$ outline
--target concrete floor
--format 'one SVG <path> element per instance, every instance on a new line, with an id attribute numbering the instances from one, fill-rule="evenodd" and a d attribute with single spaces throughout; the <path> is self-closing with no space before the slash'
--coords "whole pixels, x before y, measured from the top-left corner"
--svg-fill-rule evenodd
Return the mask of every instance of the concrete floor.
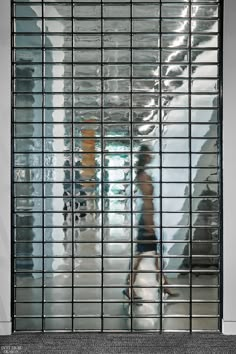
<path id="1" fill-rule="evenodd" d="M 114 243 L 115 240 L 109 232 L 105 233 L 103 248 L 103 254 L 111 258 L 104 258 L 101 262 L 102 247 L 100 241 L 100 233 L 91 228 L 83 229 L 76 225 L 74 240 L 75 271 L 80 273 L 74 273 L 73 278 L 71 273 L 49 273 L 44 275 L 44 299 L 51 303 L 45 303 L 42 309 L 42 288 L 36 288 L 42 285 L 42 277 L 17 277 L 16 286 L 26 286 L 31 287 L 26 289 L 22 288 L 16 289 L 16 301 L 15 316 L 30 316 L 26 318 L 16 318 L 16 330 L 42 330 L 42 311 L 44 311 L 44 330 L 72 330 L 72 310 L 74 313 L 74 330 L 93 330 L 100 331 L 103 325 L 104 330 L 111 330 L 126 331 L 131 329 L 131 311 L 132 313 L 132 330 L 138 330 L 151 331 L 160 329 L 160 317 L 162 314 L 162 329 L 169 331 L 190 330 L 190 306 L 189 302 L 191 295 L 193 301 L 199 301 L 192 304 L 192 330 L 217 330 L 219 318 L 198 318 L 193 316 L 218 316 L 219 310 L 219 303 L 209 303 L 205 301 L 218 301 L 218 288 L 192 288 L 192 294 L 190 294 L 190 284 L 188 275 L 182 275 L 177 272 L 167 275 L 174 292 L 178 293 L 178 297 L 163 296 L 162 312 L 159 304 L 152 302 L 160 300 L 160 291 L 156 288 L 159 284 L 155 280 L 155 274 L 147 271 L 155 270 L 153 259 L 147 258 L 140 263 L 140 272 L 137 277 L 135 285 L 140 287 L 136 292 L 144 298 L 142 306 L 133 305 L 131 309 L 127 301 L 122 295 L 129 267 L 130 245 L 123 243 Z M 52 252 L 54 256 L 59 254 L 71 256 L 72 252 L 72 243 L 65 243 L 72 238 L 70 230 L 65 228 L 70 224 L 64 223 L 64 243 L 54 243 Z M 217 275 L 194 275 L 192 279 L 192 286 L 208 286 L 217 285 Z M 71 257 L 67 258 L 54 258 L 51 266 L 53 271 L 71 272 L 72 268 Z M 80 226 L 85 227 L 89 220 L 80 221 Z M 75 286 L 73 294 L 74 304 L 72 309 L 72 282 Z M 125 232 L 119 237 L 119 241 L 125 240 Z M 36 303 L 26 304 L 19 303 L 23 301 L 33 301 Z M 103 319 L 101 319 L 102 307 L 103 307 Z M 103 274 L 100 272 L 103 266 Z M 100 303 L 103 297 L 103 305 Z"/>

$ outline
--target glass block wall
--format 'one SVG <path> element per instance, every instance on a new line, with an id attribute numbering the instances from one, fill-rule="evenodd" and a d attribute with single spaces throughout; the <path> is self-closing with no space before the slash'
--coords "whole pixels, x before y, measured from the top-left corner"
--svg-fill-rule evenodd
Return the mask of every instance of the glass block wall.
<path id="1" fill-rule="evenodd" d="M 215 0 L 149 0 L 89 0 L 85 1 L 57 0 L 14 0 L 12 4 L 12 243 L 13 250 L 12 269 L 12 311 L 14 331 L 128 331 L 188 331 L 219 331 L 221 314 L 221 210 L 221 68 L 222 2 Z M 140 228 L 140 204 L 143 200 L 137 181 L 137 165 L 140 160 L 140 146 L 149 146 L 151 158 L 146 170 L 152 190 L 153 220 L 152 230 L 156 240 L 156 252 L 144 252 L 138 269 L 133 265 L 139 256 L 137 252 L 137 240 Z M 127 285 L 128 276 L 137 276 L 131 287 L 141 299 L 137 299 Z"/>

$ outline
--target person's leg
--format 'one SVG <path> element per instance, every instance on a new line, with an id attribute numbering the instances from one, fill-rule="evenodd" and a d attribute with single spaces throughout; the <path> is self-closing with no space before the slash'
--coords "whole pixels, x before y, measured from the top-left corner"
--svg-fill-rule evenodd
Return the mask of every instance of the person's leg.
<path id="1" fill-rule="evenodd" d="M 158 272 L 156 278 L 159 283 L 161 283 L 161 277 L 162 279 L 162 284 L 164 285 L 168 285 L 168 282 L 166 277 L 163 273 L 162 271 L 162 277 L 161 274 Z M 157 256 L 155 260 L 156 270 L 159 271 L 160 270 L 159 265 L 159 256 L 157 253 L 156 256 Z M 166 293 L 170 295 L 173 295 L 172 291 L 169 288 L 165 287 L 163 289 L 164 293 Z"/>
<path id="2" fill-rule="evenodd" d="M 130 299 L 131 295 L 131 288 L 133 291 L 133 297 L 137 297 L 136 292 L 133 288 L 133 286 L 135 282 L 137 274 L 136 271 L 138 270 L 139 266 L 140 263 L 143 257 L 139 254 L 134 258 L 133 265 L 133 271 L 128 274 L 127 281 L 127 290 L 126 288 L 125 293 Z M 128 268 L 131 268 L 131 263 L 130 261 L 130 267 Z"/>

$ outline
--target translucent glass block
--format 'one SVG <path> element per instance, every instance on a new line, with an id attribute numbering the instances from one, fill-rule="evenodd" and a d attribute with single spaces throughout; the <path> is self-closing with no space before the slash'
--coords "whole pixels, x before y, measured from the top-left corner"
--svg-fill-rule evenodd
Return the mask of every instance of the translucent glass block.
<path id="1" fill-rule="evenodd" d="M 209 92 L 209 93 L 213 92 L 217 92 L 218 90 L 219 85 L 218 80 L 206 79 L 208 80 L 199 80 L 195 79 L 197 80 L 192 80 L 191 87 L 192 85 L 192 92 Z"/>
<path id="2" fill-rule="evenodd" d="M 97 94 L 88 95 L 82 94 L 75 94 L 74 97 L 74 106 L 77 107 L 100 107 L 101 105 L 101 96 Z"/>
<path id="3" fill-rule="evenodd" d="M 92 77 L 96 78 L 99 77 L 101 74 L 101 67 L 102 66 L 98 65 L 74 64 L 74 77 L 85 77 L 83 78 Z"/>
<path id="4" fill-rule="evenodd" d="M 218 167 L 219 161 L 218 163 L 219 157 L 217 154 L 208 154 L 207 156 L 203 156 L 206 157 L 200 161 L 200 154 L 196 154 L 192 155 L 192 166 L 195 167 Z"/>
<path id="5" fill-rule="evenodd" d="M 218 32 L 219 30 L 219 25 L 217 20 L 209 20 L 211 19 L 205 20 L 207 19 L 202 20 L 198 19 L 199 20 L 192 20 L 191 23 L 192 28 L 192 32 Z"/>
<path id="6" fill-rule="evenodd" d="M 120 94 L 105 94 L 104 97 L 104 106 L 107 107 L 126 107 L 130 106 L 130 95 Z"/>
<path id="7" fill-rule="evenodd" d="M 19 154 L 15 153 L 14 158 L 14 166 L 19 167 L 35 167 L 42 166 L 42 154 Z"/>
<path id="8" fill-rule="evenodd" d="M 195 95 L 193 94 L 191 99 L 191 103 L 192 107 L 217 107 L 218 105 L 218 95 Z"/>
<path id="9" fill-rule="evenodd" d="M 160 27 L 159 19 L 148 20 L 144 19 L 139 19 L 141 20 L 133 20 L 133 25 L 132 23 L 133 31 L 136 32 L 159 32 L 159 25 Z"/>
<path id="10" fill-rule="evenodd" d="M 215 49 L 208 50 L 204 49 L 204 51 L 202 50 L 192 49 L 191 54 L 192 58 L 192 62 L 196 62 L 209 63 L 207 62 L 216 63 L 218 60 L 218 50 L 213 50 Z"/>
<path id="11" fill-rule="evenodd" d="M 31 257 L 31 253 L 29 249 L 25 249 L 25 253 L 20 257 L 14 259 L 14 270 L 15 272 L 19 272 L 31 275 L 31 272 L 42 272 L 42 258 L 35 258 Z M 40 299 L 40 292 L 36 295 L 34 291 L 33 293 L 29 294 L 28 299 L 29 297 L 29 301 L 37 301 L 37 299 Z M 24 299 L 20 299 L 20 296 L 18 300 L 19 301 L 27 301 L 27 297 Z M 38 288 L 34 289 L 37 290 L 37 289 Z"/>
<path id="12" fill-rule="evenodd" d="M 190 220 L 189 213 L 175 213 L 169 212 L 167 213 L 163 213 L 162 220 L 163 226 L 166 227 L 173 227 L 177 224 L 180 226 L 188 227 L 190 224 Z"/>
<path id="13" fill-rule="evenodd" d="M 191 118 L 192 122 L 217 122 L 218 120 L 218 110 L 216 109 L 200 109 L 202 110 L 193 109 L 191 114 Z"/>
<path id="14" fill-rule="evenodd" d="M 42 319 L 40 318 L 32 318 L 28 319 L 24 318 L 16 318 L 14 321 L 15 330 L 18 331 L 42 331 Z"/>
<path id="15" fill-rule="evenodd" d="M 53 3 L 55 4 L 44 4 L 44 16 L 47 17 L 60 17 L 57 15 L 60 15 L 62 17 L 71 17 L 72 9 L 71 4 L 57 4 Z"/>
<path id="16" fill-rule="evenodd" d="M 183 69 L 183 66 L 178 64 L 174 65 L 173 64 L 171 65 L 163 65 L 162 68 L 162 76 L 165 77 L 184 77 L 188 77 L 189 73 L 189 68 L 187 64 Z"/>
<path id="17" fill-rule="evenodd" d="M 189 158 L 188 154 L 183 154 L 179 153 L 173 154 L 169 153 L 171 154 L 163 154 L 162 159 L 163 159 L 162 164 L 163 167 L 188 167 L 189 165 Z"/>
<path id="18" fill-rule="evenodd" d="M 17 4 L 14 9 L 15 11 L 15 16 L 18 17 L 36 17 L 41 17 L 42 15 L 42 6 L 40 5 L 32 5 L 26 4 L 28 5 L 22 4 Z"/>
<path id="19" fill-rule="evenodd" d="M 115 62 L 130 62 L 131 58 L 131 53 L 129 49 L 120 49 L 115 48 L 111 49 L 104 49 L 103 54 L 103 61 L 106 62 L 112 63 Z"/>
<path id="20" fill-rule="evenodd" d="M 92 300 L 93 302 L 97 301 L 101 301 L 101 288 L 88 288 L 84 287 L 86 288 L 75 288 L 74 291 L 74 299 L 78 301 L 82 301 Z"/>
<path id="21" fill-rule="evenodd" d="M 63 79 L 65 80 L 57 79 L 45 79 L 45 84 L 44 88 L 45 92 L 50 93 L 54 91 L 59 92 L 68 93 L 72 92 L 72 80 L 70 79 Z M 65 97 L 67 97 L 66 95 Z"/>
<path id="22" fill-rule="evenodd" d="M 40 64 L 36 64 L 30 63 L 32 64 L 23 64 L 25 65 L 16 64 L 14 68 L 17 73 L 17 77 L 27 78 L 32 77 L 41 77 L 42 75 L 42 65 Z M 32 50 L 34 50 L 33 48 Z"/>
<path id="23" fill-rule="evenodd" d="M 192 134 L 191 132 L 192 137 L 201 137 L 205 135 L 206 135 L 207 132 L 209 137 L 210 136 L 211 138 L 219 136 L 218 135 L 218 125 L 214 124 L 208 125 L 209 124 L 202 125 L 204 124 L 194 125 L 194 123 L 191 127 Z"/>
<path id="24" fill-rule="evenodd" d="M 175 227 L 173 228 L 164 228 L 159 232 L 161 236 L 164 241 L 171 241 L 174 239 L 177 241 L 184 241 L 189 240 L 190 234 L 189 228 L 179 228 Z"/>
<path id="25" fill-rule="evenodd" d="M 103 116 L 104 122 L 107 122 L 112 123 L 110 122 L 117 123 L 126 122 L 126 123 L 130 121 L 130 110 L 128 109 L 118 109 L 115 108 L 111 109 L 104 109 L 104 118 Z"/>
<path id="26" fill-rule="evenodd" d="M 130 77 L 130 71 L 131 69 L 129 65 L 128 65 L 122 64 L 124 65 L 104 65 L 103 72 L 103 76 L 106 77 L 119 77 L 123 78 Z"/>
<path id="27" fill-rule="evenodd" d="M 14 31 L 18 33 L 22 33 L 20 32 L 27 33 L 32 33 L 32 28 L 34 28 L 35 24 L 35 20 L 30 19 L 26 19 L 22 20 L 18 19 L 18 20 L 16 19 L 14 23 Z M 42 22 L 38 21 L 37 22 L 37 27 L 38 31 L 41 31 L 42 29 Z"/>
<path id="28" fill-rule="evenodd" d="M 45 330 L 50 330 L 55 331 L 59 330 L 64 331 L 71 331 L 72 329 L 72 318 L 62 318 L 56 317 L 58 318 L 45 318 L 44 326 Z"/>
<path id="29" fill-rule="evenodd" d="M 216 65 L 192 65 L 191 69 L 192 73 L 192 77 L 209 78 L 215 77 L 214 78 L 218 76 L 218 66 Z"/>
<path id="30" fill-rule="evenodd" d="M 188 318 L 177 318 L 179 319 L 173 318 L 163 318 L 162 321 L 162 327 L 163 331 L 189 331 L 190 329 L 190 319 Z"/>
<path id="31" fill-rule="evenodd" d="M 180 124 L 182 125 L 176 124 L 163 124 L 163 129 L 165 132 L 164 136 L 166 137 L 164 138 L 171 137 L 176 137 L 181 138 L 188 137 L 189 135 L 189 125 L 185 124 Z"/>
<path id="32" fill-rule="evenodd" d="M 20 212 L 23 211 L 42 211 L 43 209 L 42 203 L 42 199 L 41 198 L 33 199 L 35 200 L 28 198 L 18 198 L 16 199 L 15 200 L 15 210 Z"/>
<path id="33" fill-rule="evenodd" d="M 217 169 L 218 168 L 204 168 L 204 175 L 199 173 L 200 172 L 202 172 L 200 168 L 192 168 L 192 181 L 197 182 L 208 182 L 206 181 L 214 182 L 218 182 L 219 180 L 219 173 Z"/>
<path id="34" fill-rule="evenodd" d="M 71 63 L 72 61 L 72 50 L 70 49 L 54 49 L 46 48 L 45 51 L 45 62 L 48 63 L 59 62 L 63 60 L 66 63 Z M 39 61 L 41 60 L 40 58 Z"/>
<path id="35" fill-rule="evenodd" d="M 132 119 L 134 120 L 132 121 L 139 123 L 144 122 L 142 123 L 153 122 L 159 122 L 159 111 L 152 108 L 150 109 L 147 108 L 143 109 L 137 109 L 136 107 L 136 109 L 132 111 L 133 115 Z"/>
<path id="36" fill-rule="evenodd" d="M 162 92 L 174 92 L 178 93 L 182 92 L 188 92 L 189 90 L 189 80 L 187 79 L 164 79 L 166 80 L 162 80 L 162 89 L 161 87 Z"/>
<path id="37" fill-rule="evenodd" d="M 85 160 L 86 162 L 86 165 L 91 166 L 101 166 L 102 162 L 102 158 L 101 154 L 92 154 L 92 158 L 89 159 L 89 157 L 90 155 L 86 152 L 83 152 L 79 153 L 75 153 L 74 156 L 74 167 L 76 167 L 79 163 L 78 161 L 82 162 L 81 161 Z M 86 161 L 87 158 L 90 161 Z M 99 128 L 100 130 L 100 125 Z"/>
<path id="38" fill-rule="evenodd" d="M 173 152 L 179 153 L 183 152 L 181 153 L 187 152 L 190 150 L 189 139 L 185 139 L 177 138 L 173 139 L 169 138 L 168 139 L 164 138 L 162 140 L 162 149 L 164 153 L 170 153 L 168 152 L 175 153 Z"/>
<path id="39" fill-rule="evenodd" d="M 192 35 L 191 38 L 192 47 L 201 47 L 214 48 L 218 47 L 218 35 L 198 34 L 196 35 Z"/>
<path id="40" fill-rule="evenodd" d="M 101 319 L 102 318 L 74 318 L 74 329 L 78 331 L 98 331 L 100 332 L 102 328 Z"/>
<path id="41" fill-rule="evenodd" d="M 160 45 L 160 38 L 159 34 L 133 34 L 132 44 L 134 48 L 135 47 L 139 48 L 142 47 L 153 48 L 157 47 L 157 49 Z"/>
<path id="42" fill-rule="evenodd" d="M 134 64 L 133 67 L 133 77 L 154 77 L 159 77 L 160 75 L 160 69 L 159 65 L 154 65 L 148 64 L 142 65 L 144 64 Z"/>
<path id="43" fill-rule="evenodd" d="M 103 87 L 105 92 L 129 92 L 130 90 L 130 80 L 126 79 L 106 79 L 108 80 L 104 80 L 103 85 L 104 85 Z"/>
<path id="44" fill-rule="evenodd" d="M 212 182 L 210 183 L 199 183 L 196 185 L 193 184 L 192 187 L 192 196 L 195 197 L 199 197 L 201 196 L 203 191 L 204 191 L 204 196 L 207 197 L 207 196 L 212 197 L 213 195 L 217 196 L 218 194 L 218 184 L 216 183 L 212 183 Z"/>
<path id="45" fill-rule="evenodd" d="M 84 5 L 79 5 L 75 4 L 74 9 L 74 16 L 80 18 L 100 18 L 101 16 L 101 6 L 97 5 L 93 6 L 95 5 L 88 6 Z"/>
<path id="46" fill-rule="evenodd" d="M 162 32 L 188 32 L 189 30 L 189 20 L 171 19 L 169 19 L 163 18 L 161 28 Z"/>
<path id="47" fill-rule="evenodd" d="M 18 123 L 14 125 L 14 131 L 15 137 L 27 137 L 31 138 L 36 137 L 41 137 L 42 135 L 42 126 L 43 125 L 39 124 L 33 128 L 33 125 L 29 124 L 27 125 Z"/>
<path id="48" fill-rule="evenodd" d="M 101 50 L 91 49 L 77 49 L 75 48 L 73 52 L 74 54 L 74 62 L 82 63 L 86 64 L 88 62 L 100 62 L 101 60 Z M 86 46 L 87 48 L 87 45 Z"/>
<path id="49" fill-rule="evenodd" d="M 92 303 L 90 302 L 89 304 L 83 303 L 75 303 L 74 305 L 74 309 L 75 315 L 80 316 L 101 316 L 101 303 L 97 302 Z"/>
<path id="50" fill-rule="evenodd" d="M 101 31 L 101 20 L 93 20 L 75 19 L 73 20 L 74 28 L 74 32 L 82 32 L 80 33 L 87 32 L 96 32 L 96 33 Z"/>
<path id="51" fill-rule="evenodd" d="M 153 90 L 158 91 L 159 91 L 159 80 L 149 79 L 134 79 L 132 82 L 132 87 L 133 91 L 149 92 L 153 92 Z"/>
<path id="52" fill-rule="evenodd" d="M 33 48 L 27 49 L 18 49 L 16 48 L 14 52 L 14 60 L 17 62 L 19 62 L 23 60 L 24 58 L 25 63 L 28 63 L 29 64 L 33 62 L 37 62 L 41 61 L 42 57 L 42 50 L 40 49 L 31 49 Z"/>
<path id="53" fill-rule="evenodd" d="M 190 174 L 189 169 L 185 168 L 173 168 L 175 169 L 168 168 L 164 168 L 162 172 L 162 181 L 165 182 L 188 182 L 189 180 Z"/>
<path id="54" fill-rule="evenodd" d="M 220 322 L 219 318 L 209 318 L 201 317 L 203 318 L 198 317 L 200 318 L 193 318 L 192 321 L 192 330 L 195 331 L 219 331 Z M 213 308 L 214 304 L 208 304 L 211 305 L 210 308 Z M 218 312 L 216 317 L 218 317 Z"/>
<path id="55" fill-rule="evenodd" d="M 188 17 L 189 15 L 189 7 L 188 5 L 176 4 L 163 4 L 162 7 L 162 16 L 163 18 L 167 17 L 175 17 L 179 18 L 184 17 Z"/>
<path id="56" fill-rule="evenodd" d="M 14 252 L 16 257 L 20 257 L 25 255 L 27 252 L 28 254 L 27 249 L 28 247 L 26 243 L 17 242 L 15 245 L 15 247 Z M 30 256 L 33 257 L 42 257 L 42 243 L 36 243 L 38 244 L 34 244 L 34 246 L 32 250 L 32 252 L 30 252 Z"/>
<path id="57" fill-rule="evenodd" d="M 72 43 L 72 35 L 70 34 L 64 34 L 66 35 L 60 34 L 61 35 L 53 34 L 48 34 L 47 37 L 48 40 L 45 45 L 47 47 L 62 47 L 66 42 L 66 46 L 71 47 Z"/>
<path id="58" fill-rule="evenodd" d="M 20 93 L 14 95 L 15 103 L 15 107 L 18 108 L 22 107 L 24 108 L 37 107 L 41 108 L 42 106 L 42 95 L 40 94 L 30 94 L 24 93 L 26 94 L 20 94 Z"/>
<path id="59" fill-rule="evenodd" d="M 45 27 L 44 30 L 46 33 L 61 32 L 62 34 L 65 33 L 71 33 L 72 31 L 72 22 L 69 18 L 69 20 L 63 19 L 57 18 L 59 19 L 45 19 L 44 24 Z"/>
<path id="60" fill-rule="evenodd" d="M 160 8 L 159 4 L 133 4 L 133 14 L 132 12 L 133 17 L 142 18 L 150 17 L 157 18 L 160 16 Z"/>
<path id="61" fill-rule="evenodd" d="M 92 152 L 100 152 L 101 150 L 101 140 L 99 139 L 94 139 L 93 144 L 89 145 L 87 145 L 86 150 L 87 153 Z M 74 141 L 74 152 L 78 151 L 80 152 L 84 150 L 84 146 L 83 141 L 81 138 L 80 140 L 78 139 L 79 140 L 78 142 Z"/>
<path id="62" fill-rule="evenodd" d="M 46 288 L 45 287 L 44 292 L 45 301 L 51 301 L 55 302 L 55 298 L 56 300 L 56 302 L 65 301 L 72 301 L 72 289 L 64 288 L 62 292 L 61 289 L 50 288 Z M 46 275 L 47 277 L 47 274 Z"/>
<path id="63" fill-rule="evenodd" d="M 129 47 L 130 45 L 131 38 L 130 35 L 122 34 L 105 34 L 103 38 L 104 47 L 106 48 L 111 47 L 115 48 L 120 47 Z"/>
<path id="64" fill-rule="evenodd" d="M 130 20 L 123 20 L 125 19 L 120 20 L 116 19 L 112 20 L 105 19 L 103 23 L 103 31 L 106 32 L 130 32 L 131 28 L 131 24 Z"/>
<path id="65" fill-rule="evenodd" d="M 118 5 L 104 5 L 103 8 L 103 15 L 105 18 L 108 17 L 112 17 L 116 18 L 123 17 L 121 18 L 130 17 L 130 5 L 123 5 L 122 7 Z"/>
<path id="66" fill-rule="evenodd" d="M 124 136 L 129 137 L 130 135 L 130 127 L 128 126 L 117 124 L 106 124 L 104 127 L 104 136 L 107 137 L 122 137 Z M 110 158 L 109 160 L 108 160 L 108 156 L 105 158 L 109 161 L 110 164 L 114 164 L 113 163 Z M 124 160 L 120 158 L 120 161 L 124 161 Z"/>
<path id="67" fill-rule="evenodd" d="M 94 48 L 102 46 L 101 45 L 101 38 L 99 35 L 95 35 L 89 34 L 90 35 L 82 34 L 75 34 L 73 40 L 74 38 L 74 42 L 73 44 L 75 48 L 81 47 L 84 48 L 90 47 Z"/>
<path id="68" fill-rule="evenodd" d="M 41 316 L 42 312 L 42 304 L 38 303 L 34 303 L 34 305 L 33 306 L 29 306 L 29 304 L 25 303 L 16 303 L 15 306 L 15 315 L 18 316 L 25 316 L 34 317 Z M 28 320 L 29 319 L 25 320 L 28 321 Z"/>
<path id="69" fill-rule="evenodd" d="M 132 54 L 133 52 L 133 62 L 139 62 L 144 63 L 142 62 L 151 63 L 158 63 L 160 60 L 160 51 L 157 49 L 141 49 L 135 48 L 137 49 L 133 49 Z"/>
<path id="70" fill-rule="evenodd" d="M 42 181 L 42 169 L 18 168 L 14 170 L 14 181 L 17 182 L 38 182 Z"/>
<path id="71" fill-rule="evenodd" d="M 70 78 L 72 75 L 72 65 L 66 64 L 45 64 L 45 76 L 50 78 L 66 78 L 66 77 Z"/>
<path id="72" fill-rule="evenodd" d="M 72 312 L 72 304 L 58 303 L 46 303 L 44 309 L 45 316 L 55 316 L 56 313 L 57 315 L 58 316 L 71 316 Z"/>
<path id="73" fill-rule="evenodd" d="M 192 16 L 197 17 L 211 17 L 209 18 L 217 17 L 218 15 L 218 5 L 212 5 L 214 4 L 208 5 L 201 4 L 199 5 L 193 5 L 191 11 Z"/>
<path id="74" fill-rule="evenodd" d="M 78 122 L 90 121 L 90 119 L 93 119 L 94 122 L 100 122 L 101 120 L 101 110 L 99 109 L 89 109 L 83 108 L 85 109 L 74 109 L 74 121 L 80 123 Z"/>
<path id="75" fill-rule="evenodd" d="M 189 36 L 186 34 L 181 35 L 179 34 L 162 34 L 161 39 L 161 45 L 164 47 L 170 47 L 187 48 L 189 45 Z"/>
<path id="76" fill-rule="evenodd" d="M 189 187 L 188 183 L 163 183 L 162 188 L 162 196 L 165 197 L 184 197 L 189 195 Z"/>
<path id="77" fill-rule="evenodd" d="M 163 48 L 161 52 L 162 60 L 162 62 L 166 62 L 170 63 L 172 62 L 179 63 L 188 62 L 189 58 L 189 54 L 187 49 L 168 49 Z"/>
<path id="78" fill-rule="evenodd" d="M 70 94 L 65 93 L 61 94 L 54 94 L 48 93 L 46 94 L 45 95 L 45 107 L 48 108 L 53 107 L 58 108 L 71 107 L 72 105 L 72 95 Z M 54 80 L 54 85 L 55 87 L 57 83 Z"/>
<path id="79" fill-rule="evenodd" d="M 176 212 L 189 212 L 190 208 L 188 199 L 182 198 L 163 198 L 162 201 L 162 208 L 163 212 Z"/>

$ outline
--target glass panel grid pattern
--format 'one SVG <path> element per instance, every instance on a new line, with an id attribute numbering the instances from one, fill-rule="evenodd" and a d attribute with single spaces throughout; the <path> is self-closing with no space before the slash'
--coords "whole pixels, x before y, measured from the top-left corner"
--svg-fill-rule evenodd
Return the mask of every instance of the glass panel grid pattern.
<path id="1" fill-rule="evenodd" d="M 166 0 L 159 1 L 129 0 L 58 1 L 14 0 L 12 4 L 12 241 L 13 248 L 12 285 L 13 290 L 12 309 L 14 331 L 78 331 L 117 332 L 220 331 L 222 312 L 222 281 L 221 277 L 222 251 L 222 178 L 221 174 L 222 58 L 222 1 Z M 138 256 L 136 250 L 143 219 L 148 219 L 148 212 L 140 207 L 145 198 L 140 193 L 137 165 L 140 161 L 140 146 L 149 145 L 151 161 L 147 167 L 153 208 L 151 227 L 156 238 L 156 253 L 146 253 L 136 270 Z M 122 294 L 127 285 L 127 278 L 136 280 L 131 285 L 130 299 Z M 138 302 L 133 293 L 143 298 Z M 174 292 L 177 296 L 169 296 L 168 291 Z"/>

